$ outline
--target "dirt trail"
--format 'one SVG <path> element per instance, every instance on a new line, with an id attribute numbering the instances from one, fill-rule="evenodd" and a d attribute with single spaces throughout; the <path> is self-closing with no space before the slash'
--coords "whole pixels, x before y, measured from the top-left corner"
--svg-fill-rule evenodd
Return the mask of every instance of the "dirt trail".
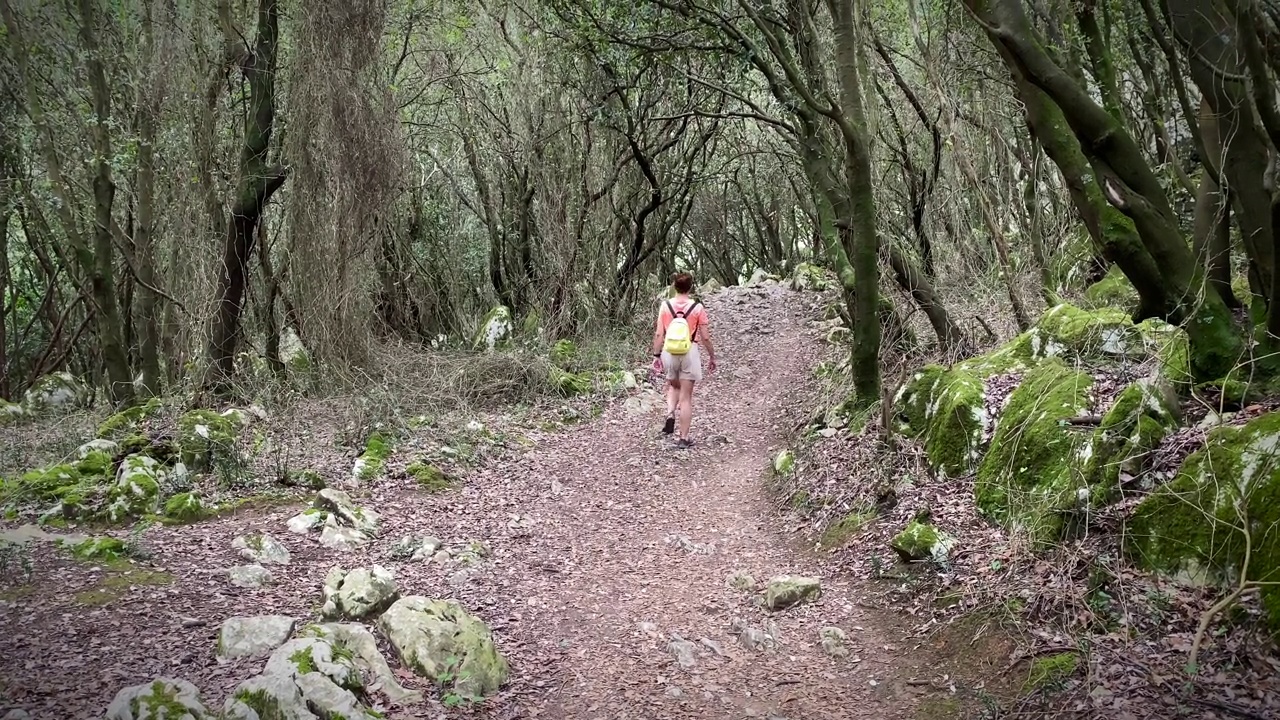
<path id="1" fill-rule="evenodd" d="M 763 483 L 766 469 L 794 414 L 789 412 L 815 361 L 816 343 L 804 325 L 810 299 L 775 285 L 755 291 L 732 290 L 708 302 L 722 368 L 698 390 L 694 430 L 698 445 L 686 452 L 674 450 L 656 433 L 663 410 L 634 415 L 617 407 L 598 422 L 550 441 L 503 470 L 521 498 L 517 511 L 538 520 L 538 530 L 519 554 L 555 563 L 553 572 L 516 572 L 491 587 L 522 617 L 504 630 L 523 643 L 517 706 L 530 716 L 561 718 L 889 718 L 909 716 L 910 693 L 899 683 L 891 641 L 877 632 L 874 619 L 858 605 L 858 582 L 834 575 L 775 514 Z M 749 572 L 760 584 L 780 574 L 817 575 L 824 581 L 821 602 L 774 614 L 755 606 L 753 593 L 729 587 L 725 579 L 734 572 Z M 744 648 L 730 629 L 734 618 L 760 629 L 776 623 L 778 649 L 765 653 Z M 832 659 L 820 645 L 820 629 L 835 625 L 847 633 L 848 657 Z M 698 657 L 692 669 L 681 669 L 668 647 L 675 636 L 697 644 Z"/>
<path id="2" fill-rule="evenodd" d="M 394 571 L 401 593 L 457 599 L 490 624 L 512 667 L 510 686 L 478 712 L 483 718 L 551 718 L 557 720 L 882 719 L 910 718 L 917 678 L 931 679 L 931 668 L 911 668 L 906 647 L 860 605 L 861 580 L 841 576 L 773 511 L 764 482 L 768 463 L 803 406 L 802 387 L 820 350 L 806 323 L 817 297 L 771 286 L 757 289 L 732 288 L 707 300 L 722 368 L 697 391 L 693 450 L 675 451 L 659 433 L 661 408 L 637 409 L 635 398 L 572 430 L 534 434 L 532 450 L 475 474 L 458 493 L 422 494 L 402 483 L 384 482 L 359 500 L 383 515 L 379 539 L 355 552 L 337 553 L 284 529 L 296 506 L 145 532 L 151 582 L 133 583 L 128 576 L 101 605 L 84 605 L 82 590 L 102 587 L 104 572 L 39 548 L 33 584 L 12 602 L 0 602 L 0 710 L 25 707 L 35 720 L 99 717 L 116 690 L 163 674 L 195 682 L 214 709 L 237 683 L 261 670 L 261 660 L 214 661 L 212 650 L 220 623 L 229 616 L 276 613 L 314 620 L 325 572 L 332 566 L 384 565 Z M 273 568 L 277 584 L 255 589 L 231 587 L 225 569 L 243 562 L 229 544 L 237 534 L 268 531 L 290 548 L 290 565 Z M 754 604 L 755 593 L 729 587 L 725 581 L 734 572 L 748 573 L 761 584 L 780 573 L 821 577 L 821 601 L 771 614 Z M 456 541 L 479 539 L 490 548 L 489 557 L 475 569 L 388 559 L 395 540 L 409 533 Z M 760 631 L 775 625 L 777 648 L 765 652 L 746 648 L 730 628 L 735 618 Z M 381 708 L 389 719 L 454 716 L 432 700 L 428 706 Z M 847 632 L 847 657 L 832 658 L 821 647 L 819 632 L 830 625 Z M 681 668 L 669 647 L 675 635 L 693 643 L 693 666 Z M 401 671 L 401 681 L 433 694 L 423 680 Z"/>

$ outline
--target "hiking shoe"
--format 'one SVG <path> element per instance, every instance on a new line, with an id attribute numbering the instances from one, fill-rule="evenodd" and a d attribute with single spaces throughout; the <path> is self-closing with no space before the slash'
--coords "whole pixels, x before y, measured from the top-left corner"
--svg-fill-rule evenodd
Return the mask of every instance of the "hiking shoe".
<path id="1" fill-rule="evenodd" d="M 694 442 L 689 439 L 680 439 L 676 442 L 675 447 L 677 449 L 687 449 L 693 446 Z"/>
<path id="2" fill-rule="evenodd" d="M 674 416 L 668 416 L 665 420 L 662 430 L 663 433 L 669 435 L 673 433 L 675 425 L 675 420 Z"/>

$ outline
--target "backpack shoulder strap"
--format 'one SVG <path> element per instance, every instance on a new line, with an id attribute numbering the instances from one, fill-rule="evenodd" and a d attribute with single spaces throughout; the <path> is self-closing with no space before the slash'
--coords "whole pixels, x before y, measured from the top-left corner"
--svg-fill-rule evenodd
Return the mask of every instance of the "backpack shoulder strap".
<path id="1" fill-rule="evenodd" d="M 678 316 L 672 304 L 670 299 L 663 302 L 667 309 L 670 314 L 672 319 Z"/>

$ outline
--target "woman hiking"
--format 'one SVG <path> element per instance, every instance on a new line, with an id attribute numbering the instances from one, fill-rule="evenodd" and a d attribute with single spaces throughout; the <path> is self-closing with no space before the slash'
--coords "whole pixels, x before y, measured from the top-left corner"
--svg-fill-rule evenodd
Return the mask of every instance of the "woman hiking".
<path id="1" fill-rule="evenodd" d="M 708 358 L 707 372 L 716 371 L 716 360 L 711 338 L 708 315 L 704 306 L 689 296 L 694 283 L 692 275 L 684 271 L 673 275 L 672 283 L 677 296 L 663 302 L 659 309 L 652 347 L 655 369 L 663 369 L 668 383 L 666 394 L 667 414 L 663 428 L 665 435 L 676 431 L 678 410 L 678 430 L 676 448 L 681 449 L 690 447 L 693 443 L 689 436 L 692 414 L 692 400 L 695 383 L 702 380 L 701 354 L 699 344 L 705 346 Z"/>

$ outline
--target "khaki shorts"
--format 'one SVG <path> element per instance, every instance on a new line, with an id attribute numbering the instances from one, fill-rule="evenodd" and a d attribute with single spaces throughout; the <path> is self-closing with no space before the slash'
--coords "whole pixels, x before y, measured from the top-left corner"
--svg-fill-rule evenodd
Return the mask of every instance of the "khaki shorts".
<path id="1" fill-rule="evenodd" d="M 702 380 L 702 368 L 699 345 L 694 343 L 685 355 L 672 355 L 664 351 L 661 356 L 662 363 L 668 380 L 691 380 L 696 382 Z"/>

